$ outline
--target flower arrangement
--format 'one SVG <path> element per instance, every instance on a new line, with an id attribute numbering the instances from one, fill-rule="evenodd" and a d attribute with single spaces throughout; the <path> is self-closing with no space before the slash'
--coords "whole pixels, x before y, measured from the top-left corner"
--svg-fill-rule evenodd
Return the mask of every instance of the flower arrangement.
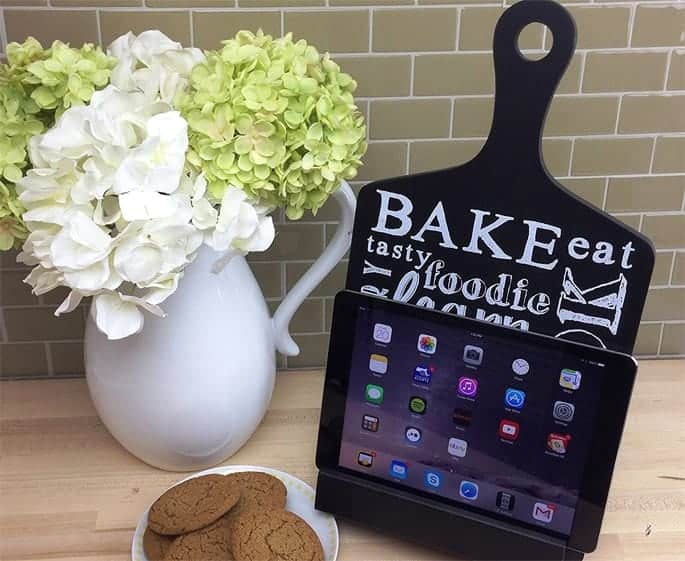
<path id="1" fill-rule="evenodd" d="M 46 50 L 34 39 L 8 45 L 8 63 L 0 67 L 0 250 L 21 247 L 19 260 L 34 267 L 26 280 L 39 295 L 63 285 L 71 290 L 55 315 L 73 311 L 85 297 L 92 297 L 91 311 L 99 329 L 112 339 L 124 338 L 143 329 L 143 310 L 162 317 L 161 304 L 175 291 L 184 271 L 203 243 L 223 253 L 222 264 L 232 255 L 267 250 L 276 234 L 270 212 L 282 207 L 290 219 L 300 219 L 306 210 L 315 213 L 344 179 L 353 179 L 366 148 L 364 123 L 352 96 L 357 83 L 329 58 L 302 40 L 295 42 L 290 35 L 281 38 L 241 31 L 215 52 L 185 47 L 152 29 L 137 36 L 129 33 L 115 40 L 105 52 L 89 44 L 78 50 L 57 41 Z"/>

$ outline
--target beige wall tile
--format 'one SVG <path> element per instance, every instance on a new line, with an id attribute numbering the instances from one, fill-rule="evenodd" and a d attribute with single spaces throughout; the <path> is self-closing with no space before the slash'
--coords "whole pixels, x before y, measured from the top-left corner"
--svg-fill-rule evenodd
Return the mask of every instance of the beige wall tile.
<path id="1" fill-rule="evenodd" d="M 44 343 L 27 343 L 25 344 L 0 344 L 0 377 L 7 378 L 17 376 L 47 376 L 48 372 L 48 368 Z"/>
<path id="2" fill-rule="evenodd" d="M 572 58 L 560 82 L 556 93 L 574 93 L 579 92 L 580 88 L 581 71 L 583 67 L 583 57 L 585 56 L 577 52 Z"/>
<path id="3" fill-rule="evenodd" d="M 622 101 L 619 125 L 619 132 L 624 133 L 653 132 L 685 132 L 685 95 L 668 95 L 658 94 L 656 95 L 626 95 Z"/>
<path id="4" fill-rule="evenodd" d="M 658 249 L 673 249 L 685 247 L 685 214 L 677 215 L 646 215 L 643 221 L 642 232 L 650 238 Z"/>
<path id="5" fill-rule="evenodd" d="M 445 168 L 455 166 L 466 162 L 472 159 L 481 149 L 484 141 L 480 140 L 446 140 L 444 141 L 434 141 L 412 142 L 410 149 L 410 160 L 409 165 L 410 173 L 415 173 Z"/>
<path id="6" fill-rule="evenodd" d="M 650 284 L 653 286 L 668 285 L 669 283 L 674 252 L 670 251 L 664 252 L 657 252 L 655 256 L 655 263 Z"/>
<path id="7" fill-rule="evenodd" d="M 676 6 L 663 4 L 652 6 L 645 4 L 641 4 L 637 7 L 632 38 L 632 46 L 640 47 L 685 45 L 685 36 L 682 31 L 685 27 L 685 5 Z"/>
<path id="8" fill-rule="evenodd" d="M 295 222 L 282 225 L 278 227 L 274 242 L 270 248 L 265 252 L 259 254 L 259 260 L 271 261 L 289 259 L 314 259 L 318 257 L 323 249 L 323 228 L 321 224 L 308 224 Z M 253 260 L 258 256 L 253 255 Z"/>
<path id="9" fill-rule="evenodd" d="M 653 172 L 658 173 L 668 173 L 685 171 L 685 136 L 661 136 L 657 138 L 653 166 Z"/>
<path id="10" fill-rule="evenodd" d="M 285 31 L 292 31 L 296 39 L 305 38 L 312 44 L 322 51 L 337 52 L 368 52 L 369 43 L 369 19 L 367 10 L 352 10 L 343 12 L 319 11 L 297 12 L 286 12 L 285 17 Z"/>
<path id="11" fill-rule="evenodd" d="M 651 156 L 652 140 L 648 138 L 603 138 L 599 139 L 587 138 L 578 138 L 575 143 L 572 171 L 573 175 L 635 174 L 648 172 Z"/>
<path id="12" fill-rule="evenodd" d="M 83 346 L 82 342 L 61 342 L 59 343 L 50 343 L 49 347 L 51 355 L 54 375 L 65 376 L 81 375 L 85 373 Z"/>
<path id="13" fill-rule="evenodd" d="M 596 97 L 587 96 L 579 97 L 561 97 L 557 96 L 553 100 L 545 123 L 544 134 L 552 136 L 596 134 L 605 134 L 614 132 L 618 109 L 619 98 L 606 96 Z"/>
<path id="14" fill-rule="evenodd" d="M 302 303 L 293 317 L 289 327 L 291 333 L 322 333 L 324 324 L 324 299 L 307 299 Z"/>
<path id="15" fill-rule="evenodd" d="M 260 28 L 266 33 L 277 37 L 281 35 L 280 13 L 276 11 L 269 12 L 265 11 L 252 11 L 248 12 L 193 12 L 193 18 L 194 38 L 195 46 L 204 49 L 221 49 L 221 41 L 234 37 L 239 30 L 245 29 L 255 32 Z"/>
<path id="16" fill-rule="evenodd" d="M 607 210 L 612 212 L 635 211 L 680 210 L 685 192 L 685 175 L 681 176 L 662 176 L 631 178 L 610 178 L 607 196 Z"/>
<path id="17" fill-rule="evenodd" d="M 634 354 L 639 355 L 655 355 L 658 351 L 661 328 L 661 324 L 652 324 L 640 323 L 635 345 Z"/>
<path id="18" fill-rule="evenodd" d="M 670 90 L 681 90 L 685 89 L 685 49 L 675 49 L 672 53 L 667 84 L 667 88 Z"/>
<path id="19" fill-rule="evenodd" d="M 685 251 L 680 250 L 676 252 L 674 263 L 672 279 L 671 280 L 672 284 L 677 285 L 685 285 Z"/>
<path id="20" fill-rule="evenodd" d="M 397 176 L 404 175 L 406 171 L 407 161 L 407 154 L 408 148 L 406 142 L 385 142 L 383 143 L 370 143 L 363 160 L 364 164 L 359 171 L 358 179 L 362 181 L 370 181 Z"/>
<path id="21" fill-rule="evenodd" d="M 429 138 L 444 137 L 449 136 L 451 102 L 447 99 L 430 100 L 411 99 L 413 100 L 392 100 L 372 101 L 370 107 L 371 139 Z"/>
<path id="22" fill-rule="evenodd" d="M 656 288 L 649 290 L 644 310 L 642 319 L 647 321 L 664 320 L 685 320 L 685 288 Z"/>
<path id="23" fill-rule="evenodd" d="M 329 336 L 326 334 L 319 334 L 315 335 L 295 335 L 294 338 L 299 347 L 301 352 L 299 356 L 287 357 L 287 366 L 292 369 L 303 368 L 319 368 L 325 364 L 327 356 Z"/>
<path id="24" fill-rule="evenodd" d="M 27 275 L 26 271 L 20 270 L 17 271 L 9 271 L 3 272 L 0 278 L 0 305 L 8 306 L 21 305 L 34 305 L 39 303 L 38 298 L 32 295 L 30 286 L 22 281 Z"/>
<path id="25" fill-rule="evenodd" d="M 438 8 L 429 10 L 421 9 L 404 9 L 400 10 L 386 9 L 375 10 L 373 14 L 373 51 L 383 52 L 394 51 L 453 51 L 455 47 L 456 33 L 457 11 L 452 8 Z"/>
<path id="26" fill-rule="evenodd" d="M 573 6 L 568 8 L 575 20 L 577 31 L 577 49 L 615 48 L 627 46 L 628 36 L 628 29 L 630 14 L 630 8 L 626 6 Z"/>
<path id="27" fill-rule="evenodd" d="M 491 94 L 494 90 L 494 74 L 491 54 L 462 54 L 417 55 L 415 60 L 414 91 L 415 95 L 445 95 L 464 94 L 468 95 L 481 94 Z"/>
<path id="28" fill-rule="evenodd" d="M 667 355 L 681 355 L 685 354 L 685 323 L 675 323 L 671 324 L 665 324 L 661 346 L 661 353 Z"/>
<path id="29" fill-rule="evenodd" d="M 306 6 L 321 6 L 325 5 L 325 0 L 239 0 L 240 7 L 289 7 L 293 6 L 297 7 Z"/>
<path id="30" fill-rule="evenodd" d="M 11 308 L 4 310 L 4 313 L 9 342 L 22 341 L 45 341 L 65 339 L 79 339 L 83 337 L 84 331 L 84 322 L 83 315 L 79 309 L 58 318 L 54 317 L 54 308 Z"/>
<path id="31" fill-rule="evenodd" d="M 10 250 L 8 251 L 0 252 L 0 270 L 5 269 L 19 269 L 26 270 L 29 268 L 22 263 L 18 263 L 16 259 L 18 251 L 14 250 Z"/>
<path id="32" fill-rule="evenodd" d="M 393 96 L 408 96 L 410 92 L 411 80 L 411 59 L 409 55 L 386 56 L 347 56 L 341 55 L 335 59 L 344 71 L 353 76 L 359 85 L 354 95 L 364 97 Z"/>
<path id="33" fill-rule="evenodd" d="M 453 121 L 452 136 L 457 138 L 466 137 L 486 137 L 490 129 L 492 119 L 494 103 L 494 98 L 489 97 L 485 98 L 458 98 L 454 100 Z"/>
<path id="34" fill-rule="evenodd" d="M 0 6 L 43 6 L 47 5 L 47 0 L 0 0 Z"/>
<path id="35" fill-rule="evenodd" d="M 630 51 L 609 53 L 591 52 L 587 56 L 582 88 L 584 92 L 607 92 L 661 90 L 663 86 L 668 53 L 662 52 L 640 52 Z"/>
<path id="36" fill-rule="evenodd" d="M 554 176 L 558 177 L 568 175 L 569 164 L 571 155 L 572 141 L 564 139 L 543 139 L 543 158 L 549 172 Z"/>
<path id="37" fill-rule="evenodd" d="M 504 10 L 500 5 L 491 7 L 467 7 L 462 10 L 460 21 L 459 50 L 492 50 L 495 25 Z M 538 24 L 524 28 L 519 38 L 519 49 L 541 49 L 542 45 L 543 26 Z"/>
<path id="38" fill-rule="evenodd" d="M 414 0 L 328 0 L 330 6 L 381 6 L 409 5 L 414 4 Z"/>
<path id="39" fill-rule="evenodd" d="M 88 42 L 98 42 L 96 15 L 95 11 L 67 10 L 63 11 L 45 10 L 40 11 L 18 10 L 9 9 L 4 11 L 5 24 L 8 41 L 22 42 L 29 36 L 33 36 L 47 48 L 54 40 L 61 40 L 65 42 L 69 42 L 75 46 Z"/>
<path id="40" fill-rule="evenodd" d="M 324 327 L 326 332 L 330 332 L 332 324 L 333 313 L 334 307 L 334 298 L 325 298 L 325 306 Z"/>
<path id="41" fill-rule="evenodd" d="M 282 267 L 280 263 L 265 263 L 251 262 L 250 266 L 261 288 L 265 298 L 278 298 L 283 296 L 282 291 Z M 257 259 L 260 254 L 256 254 Z"/>
<path id="42" fill-rule="evenodd" d="M 340 261 L 329 274 L 314 290 L 310 296 L 313 297 L 331 297 L 344 288 L 348 265 L 347 261 Z M 311 263 L 305 263 L 300 262 L 296 263 L 286 263 L 286 281 L 288 292 L 307 270 L 311 267 Z"/>
<path id="43" fill-rule="evenodd" d="M 143 5 L 143 0 L 51 0 L 51 6 L 62 7 L 87 7 L 91 6 L 100 7 L 106 6 L 107 7 L 139 7 Z"/>
<path id="44" fill-rule="evenodd" d="M 641 218 L 641 214 L 623 214 L 619 215 L 616 215 L 615 218 L 637 231 L 639 231 L 639 229 Z"/>
<path id="45" fill-rule="evenodd" d="M 146 6 L 153 8 L 192 8 L 215 7 L 231 8 L 235 7 L 235 0 L 144 0 Z"/>
<path id="46" fill-rule="evenodd" d="M 559 181 L 571 191 L 575 194 L 599 208 L 602 208 L 604 196 L 605 184 L 605 180 L 601 178 L 565 178 Z"/>
<path id="47" fill-rule="evenodd" d="M 185 45 L 190 45 L 190 22 L 189 13 L 184 11 L 142 12 L 120 11 L 101 11 L 100 16 L 102 40 L 105 45 L 110 43 L 115 38 L 129 31 L 136 33 L 149 29 L 158 29 L 173 39 Z"/>

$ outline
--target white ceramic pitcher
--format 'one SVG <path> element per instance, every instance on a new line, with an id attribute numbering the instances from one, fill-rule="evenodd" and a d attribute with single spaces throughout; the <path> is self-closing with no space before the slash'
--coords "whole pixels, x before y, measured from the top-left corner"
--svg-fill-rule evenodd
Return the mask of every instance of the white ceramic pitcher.
<path id="1" fill-rule="evenodd" d="M 122 340 L 110 341 L 97 328 L 94 321 L 89 318 L 86 331 L 85 358 L 88 386 L 97 411 L 112 435 L 128 450 L 143 461 L 162 469 L 183 471 L 198 470 L 218 464 L 233 454 L 250 438 L 266 412 L 275 382 L 275 350 L 292 357 L 300 352 L 288 331 L 288 324 L 300 304 L 341 259 L 350 245 L 356 197 L 344 181 L 334 196 L 340 208 L 340 224 L 325 251 L 286 296 L 272 318 L 259 286 L 244 258 L 235 256 L 219 274 L 212 271 L 220 255 L 205 246 L 186 271 L 177 291 L 163 303 L 167 318 L 157 318 L 147 314 L 142 332 Z"/>

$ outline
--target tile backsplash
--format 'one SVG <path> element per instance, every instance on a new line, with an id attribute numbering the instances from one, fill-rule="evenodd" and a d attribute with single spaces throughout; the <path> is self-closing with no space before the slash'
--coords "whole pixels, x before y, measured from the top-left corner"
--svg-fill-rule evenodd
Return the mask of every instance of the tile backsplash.
<path id="1" fill-rule="evenodd" d="M 368 119 L 369 148 L 355 188 L 370 180 L 432 169 L 466 161 L 478 152 L 488 131 L 492 112 L 494 81 L 490 49 L 494 24 L 509 1 L 435 0 L 0 0 L 2 52 L 7 43 L 33 35 L 45 44 L 57 38 L 76 44 L 88 41 L 106 44 L 123 32 L 158 28 L 182 43 L 210 49 L 240 29 L 262 29 L 276 36 L 289 31 L 332 53 L 343 68 L 358 80 L 358 102 Z M 636 353 L 642 356 L 685 356 L 685 2 L 598 0 L 562 1 L 572 12 L 578 27 L 578 49 L 561 83 L 546 123 L 543 151 L 548 167 L 569 189 L 651 237 L 657 249 L 656 267 L 638 338 Z M 0 377 L 82 375 L 82 342 L 86 307 L 58 319 L 52 315 L 64 292 L 34 298 L 22 281 L 27 272 L 9 252 L 0 256 Z M 272 309 L 321 252 L 335 228 L 335 210 L 331 202 L 317 215 L 294 223 L 278 219 L 276 244 L 267 252 L 249 259 Z M 320 367 L 325 361 L 333 295 L 343 286 L 347 263 L 342 262 L 306 301 L 291 324 L 303 353 L 280 362 L 283 368 Z M 540 56 L 552 40 L 540 25 L 527 27 L 520 37 L 520 47 Z"/>

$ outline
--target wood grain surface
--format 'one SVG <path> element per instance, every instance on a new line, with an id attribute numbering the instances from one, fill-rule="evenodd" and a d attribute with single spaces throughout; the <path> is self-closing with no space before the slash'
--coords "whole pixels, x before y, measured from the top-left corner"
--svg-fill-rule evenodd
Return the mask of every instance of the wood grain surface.
<path id="1" fill-rule="evenodd" d="M 137 460 L 114 441 L 95 414 L 84 380 L 0 382 L 0 558 L 4 561 L 35 560 L 128 561 L 134 528 L 141 513 L 167 486 L 182 478 L 183 474 L 160 471 Z M 598 550 L 586 558 L 590 561 L 685 561 L 685 361 L 643 361 L 640 367 Z M 316 473 L 314 454 L 323 376 L 318 372 L 288 372 L 279 376 L 270 410 L 254 436 L 227 464 L 257 464 L 284 470 L 314 485 Z M 444 555 L 378 534 L 344 521 L 339 521 L 341 536 L 340 560 L 444 560 Z"/>

